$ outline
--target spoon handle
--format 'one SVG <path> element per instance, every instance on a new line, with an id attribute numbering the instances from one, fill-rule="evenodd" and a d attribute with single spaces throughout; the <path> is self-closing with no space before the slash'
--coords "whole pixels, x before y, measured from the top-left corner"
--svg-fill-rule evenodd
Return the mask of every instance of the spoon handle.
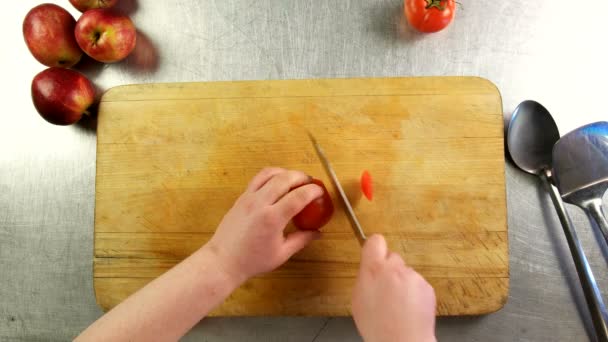
<path id="1" fill-rule="evenodd" d="M 602 206 L 602 200 L 601 198 L 597 200 L 591 201 L 587 207 L 589 213 L 597 224 L 608 245 L 608 222 L 605 217 L 603 213 Z"/>
<path id="2" fill-rule="evenodd" d="M 590 313 L 597 337 L 598 341 L 604 342 L 608 340 L 608 313 L 604 304 L 598 287 L 587 259 L 585 255 L 575 230 L 566 211 L 560 196 L 555 187 L 552 186 L 546 174 L 542 172 L 540 176 L 546 189 L 549 193 L 562 226 L 579 278 Z"/>

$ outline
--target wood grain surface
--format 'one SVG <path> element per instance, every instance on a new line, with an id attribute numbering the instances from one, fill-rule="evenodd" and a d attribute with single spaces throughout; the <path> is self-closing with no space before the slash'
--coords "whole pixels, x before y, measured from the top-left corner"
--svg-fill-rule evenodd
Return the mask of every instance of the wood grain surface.
<path id="1" fill-rule="evenodd" d="M 502 308 L 508 295 L 509 273 L 505 189 L 502 104 L 498 89 L 487 80 L 471 77 L 432 77 L 420 78 L 339 79 L 131 85 L 111 89 L 101 99 L 98 127 L 94 264 L 94 284 L 98 305 L 107 310 L 193 252 L 210 238 L 222 217 L 258 170 L 271 165 L 302 170 L 330 183 L 305 133 L 310 129 L 325 149 L 367 234 L 385 234 L 391 247 L 435 286 L 438 315 L 468 315 L 488 313 Z M 351 292 L 359 266 L 360 248 L 337 201 L 337 211 L 320 238 L 276 271 L 250 280 L 212 313 L 217 316 L 287 315 L 334 316 L 349 315 Z M 374 202 L 361 199 L 358 180 L 363 169 L 370 170 L 375 182 Z"/>

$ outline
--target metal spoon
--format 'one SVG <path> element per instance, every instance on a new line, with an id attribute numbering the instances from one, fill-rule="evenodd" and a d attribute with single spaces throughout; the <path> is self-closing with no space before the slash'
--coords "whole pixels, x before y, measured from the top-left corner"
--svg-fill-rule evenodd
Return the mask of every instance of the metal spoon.
<path id="1" fill-rule="evenodd" d="M 602 209 L 602 197 L 608 189 L 608 122 L 596 122 L 579 128 L 562 137 L 555 145 L 553 149 L 553 168 L 555 181 L 564 201 L 578 206 L 587 212 L 596 222 L 608 244 L 608 223 Z"/>
<path id="2" fill-rule="evenodd" d="M 539 176 L 545 188 L 549 193 L 564 231 L 579 278 L 593 323 L 597 337 L 599 341 L 608 341 L 608 314 L 589 264 L 559 194 L 550 181 L 551 177 L 552 153 L 553 146 L 560 138 L 558 128 L 550 114 L 543 106 L 534 101 L 524 101 L 514 111 L 508 126 L 507 145 L 510 155 L 517 166 L 526 172 Z"/>

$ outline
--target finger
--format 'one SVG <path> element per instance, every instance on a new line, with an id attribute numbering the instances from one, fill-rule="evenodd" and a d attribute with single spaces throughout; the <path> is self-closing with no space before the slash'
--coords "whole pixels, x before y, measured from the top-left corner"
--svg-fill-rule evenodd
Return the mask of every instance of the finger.
<path id="1" fill-rule="evenodd" d="M 276 167 L 269 167 L 261 170 L 250 182 L 247 188 L 247 191 L 254 192 L 260 189 L 269 180 L 274 176 L 282 172 L 286 171 L 285 169 Z"/>
<path id="2" fill-rule="evenodd" d="M 400 266 L 405 266 L 405 263 L 402 257 L 397 253 L 390 251 L 389 251 L 386 258 L 388 262 L 396 266 L 402 267 Z"/>
<path id="3" fill-rule="evenodd" d="M 300 171 L 288 170 L 288 171 L 280 173 L 274 176 L 263 185 L 257 192 L 263 202 L 270 204 L 274 204 L 292 189 L 304 184 L 311 182 L 311 177 L 305 173 Z"/>
<path id="4" fill-rule="evenodd" d="M 297 188 L 291 191 L 281 198 L 275 205 L 282 218 L 287 221 L 291 220 L 296 215 L 300 212 L 310 203 L 323 195 L 323 189 L 319 186 L 315 184 L 309 184 Z"/>
<path id="5" fill-rule="evenodd" d="M 319 231 L 296 231 L 286 236 L 284 245 L 283 246 L 284 259 L 286 260 L 302 249 L 312 241 L 316 239 L 320 238 L 321 234 Z"/>
<path id="6" fill-rule="evenodd" d="M 377 262 L 382 261 L 386 258 L 388 254 L 388 250 L 386 242 L 384 236 L 377 234 L 375 234 L 367 238 L 362 250 L 361 262 L 361 266 L 363 267 L 368 264 L 372 264 Z"/>

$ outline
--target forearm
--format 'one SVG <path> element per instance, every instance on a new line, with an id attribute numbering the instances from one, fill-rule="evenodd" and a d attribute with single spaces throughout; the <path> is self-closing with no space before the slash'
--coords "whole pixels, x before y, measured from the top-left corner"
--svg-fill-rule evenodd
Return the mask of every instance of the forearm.
<path id="1" fill-rule="evenodd" d="M 288 222 L 314 200 L 324 195 L 323 187 L 310 183 L 311 177 L 302 172 L 276 168 L 267 168 L 254 177 L 243 194 L 238 199 L 222 220 L 210 242 L 185 260 L 128 298 L 85 330 L 76 340 L 81 341 L 166 341 L 177 340 L 218 305 L 249 277 L 272 271 L 320 235 L 319 231 L 301 231 L 285 234 L 284 230 Z"/>
<path id="2" fill-rule="evenodd" d="M 76 340 L 81 341 L 111 340 L 116 341 L 134 341 L 177 340 L 218 305 L 235 289 L 240 285 L 243 279 L 236 279 L 223 270 L 214 253 L 208 247 L 203 247 L 176 266 L 150 283 L 117 306 L 84 331 Z"/>

